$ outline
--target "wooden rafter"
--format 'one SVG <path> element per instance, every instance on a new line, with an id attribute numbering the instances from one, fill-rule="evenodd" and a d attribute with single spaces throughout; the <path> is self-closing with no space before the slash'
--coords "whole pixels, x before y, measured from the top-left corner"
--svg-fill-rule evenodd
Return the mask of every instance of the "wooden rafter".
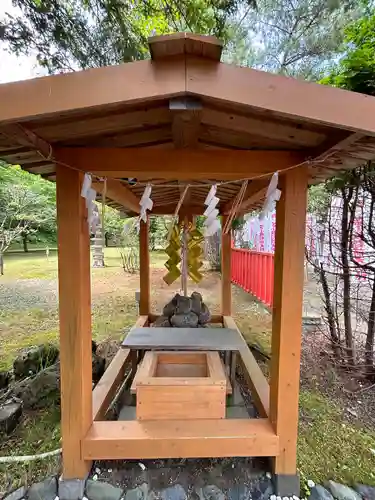
<path id="1" fill-rule="evenodd" d="M 57 152 L 59 159 L 65 163 L 86 172 L 90 172 L 103 176 L 119 178 L 126 177 L 133 177 L 141 179 L 148 179 L 157 177 L 180 180 L 199 179 L 232 179 L 251 178 L 266 174 L 270 174 L 277 170 L 281 171 L 303 161 L 304 157 L 296 152 L 282 151 L 235 151 L 177 150 L 152 150 L 132 148 L 125 149 L 117 148 L 59 148 Z"/>
<path id="2" fill-rule="evenodd" d="M 34 132 L 30 130 L 22 125 L 18 123 L 3 125 L 0 129 L 0 134 L 4 135 L 20 146 L 31 148 L 36 151 L 36 153 L 40 155 L 40 159 L 51 160 L 53 159 L 52 150 L 52 146 L 46 141 L 40 137 Z"/>
<path id="3" fill-rule="evenodd" d="M 140 204 L 139 206 L 140 199 L 126 186 L 122 182 L 112 179 L 107 179 L 106 184 L 106 196 L 112 200 L 118 203 L 127 209 L 137 214 L 141 213 L 140 212 Z M 103 194 L 104 186 L 104 182 L 93 182 L 93 188 L 99 193 Z"/>

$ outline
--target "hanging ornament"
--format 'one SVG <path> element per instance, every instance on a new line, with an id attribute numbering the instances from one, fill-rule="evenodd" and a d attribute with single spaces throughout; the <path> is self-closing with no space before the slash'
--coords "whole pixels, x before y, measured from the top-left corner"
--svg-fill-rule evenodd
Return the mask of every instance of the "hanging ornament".
<path id="1" fill-rule="evenodd" d="M 281 191 L 277 188 L 278 182 L 278 172 L 275 172 L 272 177 L 270 183 L 268 187 L 264 204 L 261 212 L 258 219 L 263 220 L 266 215 L 274 210 L 277 201 L 279 201 L 281 195 Z"/>
<path id="2" fill-rule="evenodd" d="M 192 224 L 189 228 L 188 236 L 187 249 L 187 265 L 188 273 L 191 279 L 196 283 L 198 283 L 202 280 L 203 276 L 200 272 L 200 268 L 201 268 L 203 264 L 202 260 L 203 256 L 202 241 L 203 243 L 204 238 L 201 232 L 195 227 Z"/>
<path id="3" fill-rule="evenodd" d="M 220 224 L 218 218 L 219 211 L 216 207 L 220 200 L 216 195 L 217 191 L 217 185 L 213 185 L 210 190 L 208 194 L 204 203 L 207 207 L 203 215 L 206 217 L 204 224 L 205 231 L 204 233 L 205 237 L 211 236 L 217 232 L 220 228 Z"/>
<path id="4" fill-rule="evenodd" d="M 169 257 L 169 258 L 165 264 L 166 269 L 167 267 L 168 273 L 162 278 L 169 286 L 181 276 L 181 272 L 178 266 L 181 261 L 181 249 L 180 232 L 180 228 L 178 224 L 175 224 L 172 229 L 171 234 L 169 239 L 169 243 L 165 251 Z"/>
<path id="5" fill-rule="evenodd" d="M 95 233 L 97 228 L 100 224 L 100 218 L 98 208 L 95 202 L 97 192 L 91 187 L 92 183 L 92 178 L 90 174 L 85 174 L 81 190 L 81 195 L 85 200 L 88 213 L 88 225 L 90 233 Z"/>
<path id="6" fill-rule="evenodd" d="M 145 188 L 141 199 L 139 203 L 140 207 L 141 207 L 140 214 L 139 218 L 145 223 L 147 222 L 147 210 L 151 211 L 153 207 L 153 202 L 151 199 L 151 194 L 152 188 L 151 184 L 148 184 Z"/>

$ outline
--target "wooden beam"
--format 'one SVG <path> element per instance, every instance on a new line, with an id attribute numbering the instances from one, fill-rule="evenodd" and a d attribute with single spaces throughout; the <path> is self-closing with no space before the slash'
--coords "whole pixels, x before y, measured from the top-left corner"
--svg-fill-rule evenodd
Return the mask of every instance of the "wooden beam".
<path id="1" fill-rule="evenodd" d="M 63 466 L 63 475 L 65 479 L 85 477 L 92 463 L 81 458 L 80 443 L 92 424 L 92 409 L 91 302 L 90 271 L 90 245 L 85 201 L 81 196 L 83 173 L 58 165 L 56 185 L 57 193 L 58 257 L 59 293 L 60 353 L 61 387 L 61 423 Z"/>
<path id="2" fill-rule="evenodd" d="M 154 178 L 159 178 L 183 180 L 196 179 L 228 179 L 251 178 L 261 174 L 270 173 L 288 168 L 303 161 L 304 157 L 297 152 L 283 151 L 200 150 L 181 149 L 177 150 L 153 150 L 133 148 L 59 148 L 56 153 L 61 161 L 75 168 L 102 176 L 122 178 L 123 177 L 133 177 L 141 179 Z"/>
<path id="3" fill-rule="evenodd" d="M 302 327 L 302 316 L 304 273 L 304 255 L 307 188 L 307 168 L 299 168 L 288 171 L 280 180 L 281 198 L 276 206 L 275 269 L 272 332 L 272 352 L 270 372 L 270 420 L 280 440 L 280 454 L 275 461 L 275 474 L 296 474 L 296 459 L 298 424 L 299 378 L 300 368 L 300 358 Z"/>
<path id="4" fill-rule="evenodd" d="M 221 419 L 206 420 L 133 421 L 125 422 L 116 421 L 102 422 L 94 422 L 82 444 L 82 451 L 84 459 L 148 459 L 177 457 L 182 458 L 227 457 L 248 456 L 276 456 L 278 452 L 278 439 L 267 419 L 237 419 L 233 420 Z"/>
<path id="5" fill-rule="evenodd" d="M 372 118 L 375 114 L 375 97 L 318 84 L 303 81 L 284 76 L 222 63 L 218 63 L 187 56 L 186 61 L 186 91 L 191 94 L 229 103 L 235 103 L 245 109 L 255 109 L 275 113 L 288 118 L 375 135 L 375 122 Z"/>
<path id="6" fill-rule="evenodd" d="M 246 213 L 251 206 L 255 203 L 260 201 L 264 197 L 268 187 L 270 180 L 269 178 L 250 182 L 247 188 L 242 202 L 237 209 L 236 213 L 241 214 Z M 235 198 L 226 203 L 222 209 L 220 213 L 227 214 L 231 211 Z"/>
<path id="7" fill-rule="evenodd" d="M 130 357 L 130 350 L 120 348 L 107 369 L 95 387 L 92 394 L 93 404 L 93 420 L 100 420 L 104 419 L 107 410 L 116 393 L 124 381 L 126 370 L 126 365 Z"/>
<path id="8" fill-rule="evenodd" d="M 52 146 L 46 141 L 40 137 L 32 131 L 20 124 L 16 123 L 6 125 L 0 128 L 0 134 L 3 134 L 13 141 L 15 143 L 21 146 L 25 146 L 33 149 L 40 154 L 40 160 L 49 160 L 53 161 Z"/>
<path id="9" fill-rule="evenodd" d="M 149 217 L 146 224 L 142 221 L 140 222 L 139 245 L 140 273 L 140 294 L 139 311 L 140 315 L 144 315 L 148 317 L 148 315 L 150 312 L 150 266 L 149 243 Z"/>
<path id="10" fill-rule="evenodd" d="M 252 395 L 255 401 L 256 408 L 261 416 L 265 418 L 269 415 L 270 390 L 268 382 L 244 339 L 243 340 L 243 348 L 240 349 L 240 358 L 239 362 L 242 368 L 244 376 L 252 391 Z M 230 316 L 225 316 L 223 319 L 224 328 L 229 328 L 237 330 L 243 338 L 241 333 L 234 319 Z"/>
<path id="11" fill-rule="evenodd" d="M 106 184 L 106 197 L 120 204 L 127 209 L 128 209 L 137 214 L 141 213 L 140 212 L 140 206 L 139 204 L 140 200 L 126 185 L 119 181 L 112 179 L 107 179 Z M 93 182 L 93 188 L 99 193 L 103 194 L 104 188 L 104 182 Z"/>
<path id="12" fill-rule="evenodd" d="M 172 121 L 172 134 L 174 145 L 176 149 L 192 147 L 196 148 L 198 145 L 202 109 L 202 105 L 200 101 L 193 98 L 186 97 L 184 98 L 175 98 L 170 100 L 169 107 L 173 116 Z"/>
<path id="13" fill-rule="evenodd" d="M 231 229 L 227 234 L 221 233 L 221 315 L 226 316 L 231 316 L 232 300 L 231 277 Z M 223 229 L 227 220 L 227 216 L 222 216 L 222 227 Z"/>
<path id="14" fill-rule="evenodd" d="M 184 217 L 186 215 L 202 215 L 204 211 L 204 205 L 192 204 L 184 204 L 180 209 L 179 214 Z M 174 214 L 177 205 L 177 201 L 176 203 L 172 203 L 165 205 L 161 205 L 153 207 L 152 215 L 169 215 Z"/>
<path id="15" fill-rule="evenodd" d="M 150 60 L 139 61 L 135 62 L 43 77 L 29 80 L 4 84 L 0 85 L 0 100 L 2 104 L 0 112 L 0 123 L 22 121 L 50 116 L 54 114 L 67 114 L 75 112 L 90 112 L 107 106 L 111 107 L 131 104 L 158 99 L 174 97 L 185 92 L 185 63 L 184 58 L 172 61 L 160 61 L 156 64 Z"/>

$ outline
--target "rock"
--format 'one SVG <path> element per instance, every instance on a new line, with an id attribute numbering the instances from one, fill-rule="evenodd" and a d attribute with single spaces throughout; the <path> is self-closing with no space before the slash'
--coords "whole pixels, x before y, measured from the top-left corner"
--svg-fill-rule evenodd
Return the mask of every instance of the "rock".
<path id="1" fill-rule="evenodd" d="M 199 315 L 199 323 L 203 325 L 208 323 L 211 319 L 211 315 L 207 306 L 203 303 L 202 302 L 201 312 Z"/>
<path id="2" fill-rule="evenodd" d="M 330 491 L 335 499 L 340 500 L 362 500 L 361 496 L 355 491 L 349 487 L 333 481 L 328 481 L 327 486 Z"/>
<path id="3" fill-rule="evenodd" d="M 248 488 L 248 487 L 243 484 L 237 484 L 228 489 L 228 500 L 251 500 L 252 497 L 251 492 Z"/>
<path id="4" fill-rule="evenodd" d="M 333 500 L 333 498 L 331 494 L 327 489 L 320 485 L 316 484 L 315 486 L 310 489 L 310 493 L 309 500 Z"/>
<path id="5" fill-rule="evenodd" d="M 37 347 L 32 347 L 26 350 L 14 360 L 13 367 L 15 378 L 23 378 L 37 373 L 55 363 L 59 355 L 59 351 L 57 347 L 52 344 L 43 344 Z"/>
<path id="6" fill-rule="evenodd" d="M 24 381 L 15 388 L 14 392 L 16 396 L 22 400 L 25 409 L 38 409 L 47 407 L 51 405 L 59 404 L 60 398 L 60 367 L 58 362 L 56 364 L 40 372 L 34 377 L 31 379 Z"/>
<path id="7" fill-rule="evenodd" d="M 199 316 L 201 312 L 202 306 L 202 298 L 201 294 L 197 292 L 193 292 L 191 295 L 191 311 L 198 315 Z"/>
<path id="8" fill-rule="evenodd" d="M 354 488 L 358 494 L 362 495 L 363 500 L 375 500 L 375 487 L 371 486 L 367 486 L 362 484 L 356 484 Z"/>
<path id="9" fill-rule="evenodd" d="M 165 489 L 161 492 L 161 499 L 164 500 L 185 500 L 187 499 L 187 495 L 184 489 L 181 485 L 177 484 L 176 485 L 169 487 Z"/>
<path id="10" fill-rule="evenodd" d="M 0 390 L 5 389 L 8 387 L 10 379 L 10 373 L 6 371 L 0 371 Z"/>
<path id="11" fill-rule="evenodd" d="M 250 495 L 253 500 L 268 500 L 270 497 L 274 492 L 274 491 L 271 479 L 271 474 L 270 477 L 266 476 L 261 477 L 261 479 L 257 482 L 256 486 L 254 485 Z"/>
<path id="12" fill-rule="evenodd" d="M 191 297 L 186 297 L 179 295 L 177 301 L 175 312 L 176 315 L 185 314 L 183 315 L 190 313 L 192 308 L 192 302 L 190 298 Z"/>
<path id="13" fill-rule="evenodd" d="M 155 320 L 155 321 L 152 325 L 152 327 L 170 327 L 171 325 L 168 317 L 166 316 L 160 316 L 160 317 Z"/>
<path id="14" fill-rule="evenodd" d="M 23 486 L 19 488 L 10 493 L 3 498 L 3 500 L 22 500 L 23 498 L 26 494 L 27 490 L 25 486 Z"/>
<path id="15" fill-rule="evenodd" d="M 131 489 L 127 491 L 125 496 L 125 500 L 144 500 L 147 498 L 148 494 L 148 487 L 147 483 L 142 483 L 141 485 L 133 489 Z"/>
<path id="16" fill-rule="evenodd" d="M 57 493 L 57 483 L 56 478 L 52 477 L 47 479 L 42 482 L 36 483 L 29 488 L 27 496 L 28 500 L 41 500 L 39 499 L 48 500 L 55 500 Z"/>
<path id="17" fill-rule="evenodd" d="M 119 500 L 122 496 L 123 490 L 119 488 L 115 487 L 110 484 L 102 482 L 96 481 L 88 480 L 86 484 L 86 495 L 89 500 Z"/>
<path id="18" fill-rule="evenodd" d="M 106 362 L 104 358 L 101 357 L 94 353 L 92 353 L 92 379 L 95 384 L 100 380 L 105 371 L 105 366 Z"/>
<path id="19" fill-rule="evenodd" d="M 16 427 L 21 417 L 22 413 L 22 403 L 14 400 L 10 400 L 0 405 L 0 433 L 10 434 Z"/>
<path id="20" fill-rule="evenodd" d="M 203 496 L 205 500 L 225 500 L 225 496 L 221 489 L 219 488 L 215 485 L 206 485 L 202 490 Z"/>
<path id="21" fill-rule="evenodd" d="M 163 316 L 170 317 L 175 313 L 176 306 L 179 298 L 181 296 L 178 294 L 176 294 L 169 303 L 166 304 L 163 309 Z"/>
<path id="22" fill-rule="evenodd" d="M 195 313 L 191 312 L 190 312 L 186 314 L 174 314 L 170 319 L 172 326 L 182 328 L 186 328 L 190 327 L 192 328 L 197 327 L 198 323 L 198 317 Z"/>

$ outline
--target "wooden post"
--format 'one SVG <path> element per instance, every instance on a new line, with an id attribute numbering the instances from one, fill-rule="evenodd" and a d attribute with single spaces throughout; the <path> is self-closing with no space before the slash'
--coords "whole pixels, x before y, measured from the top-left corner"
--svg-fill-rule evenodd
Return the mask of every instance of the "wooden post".
<path id="1" fill-rule="evenodd" d="M 224 316 L 231 316 L 231 304 L 232 300 L 231 291 L 231 230 L 226 234 L 223 233 L 223 229 L 227 220 L 228 216 L 224 215 L 222 217 L 221 249 L 221 314 Z"/>
<path id="2" fill-rule="evenodd" d="M 57 202 L 59 301 L 60 335 L 61 404 L 61 422 L 63 465 L 63 479 L 84 478 L 89 470 L 91 463 L 81 458 L 81 442 L 87 433 L 92 423 L 92 361 L 90 259 L 90 247 L 86 205 L 80 193 L 84 174 L 57 164 Z"/>
<path id="3" fill-rule="evenodd" d="M 279 438 L 280 444 L 280 453 L 275 460 L 275 473 L 284 477 L 296 475 L 296 458 L 298 423 L 299 380 L 302 325 L 302 315 L 304 272 L 304 255 L 307 188 L 307 170 L 301 167 L 289 171 L 281 179 L 281 200 L 277 203 L 276 214 L 276 231 L 274 288 L 272 334 L 272 351 L 270 385 L 270 420 Z M 285 484 L 287 490 L 293 481 Z"/>
<path id="4" fill-rule="evenodd" d="M 145 224 L 142 220 L 140 223 L 139 246 L 140 270 L 140 292 L 139 315 L 148 315 L 150 312 L 150 270 L 149 247 L 149 216 Z"/>

